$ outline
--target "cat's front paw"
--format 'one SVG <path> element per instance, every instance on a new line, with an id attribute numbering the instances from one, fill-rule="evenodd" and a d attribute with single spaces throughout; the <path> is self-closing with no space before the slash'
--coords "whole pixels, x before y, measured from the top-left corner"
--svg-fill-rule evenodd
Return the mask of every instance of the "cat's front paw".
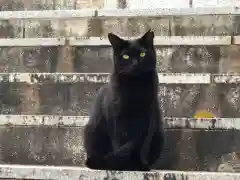
<path id="1" fill-rule="evenodd" d="M 91 158 L 87 158 L 87 160 L 85 162 L 85 166 L 91 169 L 98 169 L 100 167 L 100 163 L 97 162 L 99 161 L 95 161 L 95 160 Z"/>
<path id="2" fill-rule="evenodd" d="M 152 170 L 148 167 L 142 167 L 138 170 L 141 171 L 149 171 Z"/>

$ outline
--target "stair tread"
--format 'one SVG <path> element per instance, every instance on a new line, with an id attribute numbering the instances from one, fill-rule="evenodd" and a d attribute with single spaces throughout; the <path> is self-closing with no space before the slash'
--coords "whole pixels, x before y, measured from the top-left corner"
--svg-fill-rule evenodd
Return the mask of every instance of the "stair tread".
<path id="1" fill-rule="evenodd" d="M 235 180 L 240 178 L 240 173 L 222 173 L 210 172 L 178 171 L 159 171 L 141 172 L 131 171 L 133 172 L 121 171 L 122 172 L 116 171 L 111 172 L 107 171 L 99 171 L 81 167 L 53 166 L 34 166 L 12 165 L 0 165 L 0 178 L 17 178 L 21 179 L 21 178 L 25 179 L 26 177 L 32 179 L 42 179 L 49 180 L 49 179 L 53 180 L 68 179 L 75 180 L 82 179 L 95 180 L 96 178 L 100 180 L 111 179 L 122 180 L 135 179 L 133 180 L 142 179 L 151 179 L 153 178 L 157 180 L 167 179 L 182 180 L 206 180 L 204 179 L 218 180 L 219 178 L 222 180 Z"/>

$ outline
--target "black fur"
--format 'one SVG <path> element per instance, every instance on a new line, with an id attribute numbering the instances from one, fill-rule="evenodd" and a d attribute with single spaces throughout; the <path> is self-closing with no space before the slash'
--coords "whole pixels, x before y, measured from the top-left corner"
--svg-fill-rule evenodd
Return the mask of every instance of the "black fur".
<path id="1" fill-rule="evenodd" d="M 154 33 L 150 30 L 140 38 L 135 40 L 124 40 L 113 34 L 109 33 L 108 37 L 114 52 L 114 70 L 111 76 L 109 83 L 102 87 L 99 91 L 91 113 L 89 122 L 86 126 L 84 132 L 84 144 L 87 155 L 86 166 L 93 169 L 120 170 L 140 170 L 145 171 L 150 170 L 151 166 L 158 160 L 163 149 L 164 141 L 164 133 L 162 119 L 158 99 L 158 78 L 156 68 L 156 55 L 153 43 Z"/>

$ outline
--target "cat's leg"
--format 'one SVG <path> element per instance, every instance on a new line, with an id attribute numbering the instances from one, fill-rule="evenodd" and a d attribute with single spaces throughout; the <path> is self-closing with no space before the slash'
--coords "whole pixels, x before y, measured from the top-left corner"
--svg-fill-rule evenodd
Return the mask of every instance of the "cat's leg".
<path id="1" fill-rule="evenodd" d="M 84 128 L 84 146 L 87 156 L 87 158 L 85 164 L 88 167 L 92 169 L 105 169 L 109 168 L 109 167 L 104 160 L 104 156 L 109 153 L 113 151 L 110 138 L 109 135 L 108 137 L 106 120 L 102 111 L 102 104 L 107 88 L 103 87 L 98 91 L 97 96 L 90 113 L 90 117 L 88 123 Z"/>
<path id="2" fill-rule="evenodd" d="M 130 153 L 133 146 L 132 142 L 127 143 L 115 150 L 113 150 L 112 144 L 108 134 L 100 130 L 100 128 L 94 128 L 90 126 L 92 125 L 88 125 L 86 126 L 85 127 L 85 147 L 87 155 L 87 159 L 85 165 L 90 168 L 92 169 L 111 170 L 124 170 L 128 163 L 128 158 Z"/>
<path id="3" fill-rule="evenodd" d="M 86 166 L 92 169 L 104 169 L 108 168 L 103 159 L 104 155 L 112 151 L 111 147 L 111 143 L 108 136 L 97 127 L 93 127 L 92 125 L 86 125 L 84 131 L 85 136 L 84 137 L 84 142 L 85 150 L 87 155 L 87 159 L 85 163 Z"/>
<path id="4" fill-rule="evenodd" d="M 130 142 L 128 142 L 114 150 L 114 151 L 109 153 L 105 156 L 103 157 L 106 159 L 107 159 L 114 156 L 118 158 L 125 158 L 130 155 L 134 146 L 134 143 L 129 141 Z"/>
<path id="5" fill-rule="evenodd" d="M 104 155 L 104 159 L 109 165 L 111 164 L 112 169 L 115 170 L 121 170 L 121 171 L 125 170 L 125 171 L 129 170 L 129 163 L 131 163 L 130 156 L 131 156 L 134 145 L 133 142 L 128 142 L 121 146 L 117 149 L 112 152 L 111 152 L 105 156 Z"/>
<path id="6" fill-rule="evenodd" d="M 153 165 L 158 161 L 163 150 L 164 145 L 165 141 L 165 135 L 164 130 L 159 130 L 154 133 L 150 142 L 150 145 L 149 150 L 146 154 L 142 154 L 141 148 L 136 148 L 132 154 L 131 159 L 129 162 L 129 169 L 135 171 L 150 171 L 152 166 Z M 142 156 L 146 156 L 147 162 L 147 164 L 143 164 L 141 155 Z"/>
<path id="7" fill-rule="evenodd" d="M 164 147 L 165 141 L 165 134 L 164 129 L 160 129 L 156 131 L 153 136 L 151 142 L 149 152 L 147 156 L 148 162 L 148 166 L 149 168 L 156 163 L 159 159 L 162 153 Z"/>
<path id="8" fill-rule="evenodd" d="M 132 151 L 128 160 L 127 160 L 125 165 L 123 169 L 121 170 L 130 171 L 148 171 L 150 170 L 147 165 L 143 165 L 140 158 L 140 149 L 139 147 L 135 147 L 133 151 Z"/>
<path id="9" fill-rule="evenodd" d="M 143 165 L 141 161 L 141 155 L 140 157 L 141 152 L 142 140 L 142 134 L 141 132 L 138 136 L 132 137 L 130 141 L 128 141 L 123 145 L 119 147 L 112 153 L 108 153 L 112 155 L 114 153 L 116 159 L 117 157 L 118 161 L 122 161 L 121 167 L 119 166 L 120 169 L 117 170 L 132 171 L 149 171 L 149 169 L 147 165 Z"/>

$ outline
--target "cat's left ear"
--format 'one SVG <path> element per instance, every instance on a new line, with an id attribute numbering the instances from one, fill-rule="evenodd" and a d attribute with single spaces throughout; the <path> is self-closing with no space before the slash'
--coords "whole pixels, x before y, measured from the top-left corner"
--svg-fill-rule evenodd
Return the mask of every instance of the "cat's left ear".
<path id="1" fill-rule="evenodd" d="M 126 45 L 126 41 L 122 39 L 116 35 L 112 33 L 109 33 L 108 36 L 109 41 L 111 44 L 114 50 L 115 49 L 120 49 Z"/>
<path id="2" fill-rule="evenodd" d="M 148 44 L 149 45 L 153 45 L 154 43 L 154 33 L 153 30 L 152 32 L 150 28 L 140 39 L 141 40 Z"/>

